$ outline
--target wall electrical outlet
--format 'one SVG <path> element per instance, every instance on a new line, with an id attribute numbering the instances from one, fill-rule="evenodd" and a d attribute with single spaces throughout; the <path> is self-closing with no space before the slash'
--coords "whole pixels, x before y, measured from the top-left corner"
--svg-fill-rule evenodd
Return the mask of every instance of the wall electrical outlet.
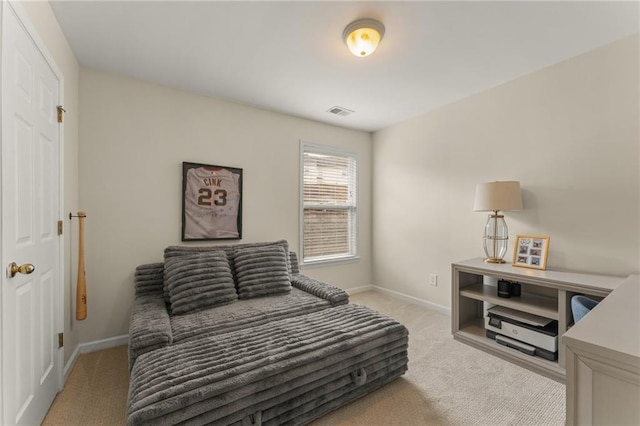
<path id="1" fill-rule="evenodd" d="M 438 275 L 436 274 L 430 274 L 430 277 L 429 281 L 431 286 L 436 286 L 437 288 L 438 280 Z"/>

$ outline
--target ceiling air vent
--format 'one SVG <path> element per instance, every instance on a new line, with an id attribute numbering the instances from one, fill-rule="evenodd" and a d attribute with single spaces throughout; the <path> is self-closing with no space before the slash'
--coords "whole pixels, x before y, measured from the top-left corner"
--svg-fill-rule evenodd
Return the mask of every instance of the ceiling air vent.
<path id="1" fill-rule="evenodd" d="M 334 106 L 327 110 L 327 112 L 340 116 L 347 116 L 354 112 L 355 111 L 351 110 L 338 106 Z"/>

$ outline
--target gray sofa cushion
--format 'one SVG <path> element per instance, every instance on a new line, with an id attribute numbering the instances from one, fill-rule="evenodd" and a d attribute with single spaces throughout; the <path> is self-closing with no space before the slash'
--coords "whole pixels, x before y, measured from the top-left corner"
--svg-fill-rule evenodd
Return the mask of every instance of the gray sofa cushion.
<path id="1" fill-rule="evenodd" d="M 323 282 L 311 278 L 301 274 L 293 275 L 292 282 L 293 286 L 302 290 L 307 293 L 311 294 L 328 301 L 334 306 L 348 303 L 349 299 L 348 293 L 343 290 Z"/>
<path id="2" fill-rule="evenodd" d="M 233 272 L 234 255 L 236 249 L 247 248 L 253 248 L 274 246 L 274 245 L 282 247 L 287 255 L 287 266 L 290 275 L 292 272 L 291 260 L 289 256 L 289 246 L 287 240 L 280 240 L 273 242 L 268 242 L 248 243 L 228 245 L 200 246 L 170 246 L 164 249 L 164 255 L 165 263 L 168 258 L 187 255 L 188 254 L 201 253 L 205 252 L 222 250 L 226 252 L 232 265 L 232 270 Z"/>
<path id="3" fill-rule="evenodd" d="M 328 411 L 367 393 L 404 373 L 407 368 L 408 331 L 404 326 L 389 318 L 362 306 L 345 305 L 214 337 L 203 338 L 161 349 L 141 356 L 132 369 L 129 392 L 127 425 L 155 424 L 264 424 L 304 424 Z M 262 421 L 250 422 L 255 413 Z"/>
<path id="4" fill-rule="evenodd" d="M 230 265 L 225 251 L 208 251 L 210 252 L 191 254 L 167 259 L 164 266 L 164 280 L 165 290 L 169 295 L 171 311 L 174 314 L 184 314 L 236 301 L 237 297 Z"/>
<path id="5" fill-rule="evenodd" d="M 291 292 L 291 284 L 289 270 L 287 264 L 287 255 L 284 250 L 280 245 L 272 245 L 263 247 L 250 247 L 235 249 L 234 262 L 236 274 L 236 282 L 240 299 L 244 299 Z"/>
<path id="6" fill-rule="evenodd" d="M 134 277 L 135 291 L 135 296 L 162 294 L 164 284 L 163 263 L 152 263 L 138 266 L 135 271 Z"/>
<path id="7" fill-rule="evenodd" d="M 172 344 L 173 340 L 169 313 L 168 313 L 165 302 L 160 292 L 156 294 L 149 294 L 135 297 L 132 309 L 129 326 L 129 343 L 128 347 L 129 357 L 129 368 L 131 369 L 137 357 L 144 353 Z"/>
<path id="8" fill-rule="evenodd" d="M 206 336 L 219 335 L 268 323 L 330 308 L 332 304 L 327 300 L 293 287 L 290 293 L 247 299 L 241 299 L 232 304 L 219 306 L 185 315 L 170 315 L 170 325 L 174 343 L 187 341 Z"/>
<path id="9" fill-rule="evenodd" d="M 291 267 L 291 275 L 293 276 L 300 273 L 298 261 L 296 252 L 290 251 L 289 254 L 289 260 Z"/>

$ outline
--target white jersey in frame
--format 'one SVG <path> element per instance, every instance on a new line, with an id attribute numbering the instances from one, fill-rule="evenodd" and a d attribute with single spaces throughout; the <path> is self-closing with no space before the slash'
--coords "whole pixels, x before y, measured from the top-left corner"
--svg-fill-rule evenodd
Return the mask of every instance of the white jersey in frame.
<path id="1" fill-rule="evenodd" d="M 234 173 L 226 168 L 188 163 L 184 163 L 183 167 L 187 170 L 184 175 L 185 183 L 184 206 L 184 225 L 183 240 L 204 239 L 234 239 L 241 238 L 239 226 L 241 179 L 240 173 Z"/>

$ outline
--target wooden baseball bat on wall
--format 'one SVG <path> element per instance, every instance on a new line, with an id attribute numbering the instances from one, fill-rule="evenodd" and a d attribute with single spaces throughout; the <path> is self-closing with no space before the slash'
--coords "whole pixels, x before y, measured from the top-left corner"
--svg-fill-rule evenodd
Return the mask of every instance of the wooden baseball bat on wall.
<path id="1" fill-rule="evenodd" d="M 76 296 L 76 320 L 84 320 L 87 316 L 87 298 L 86 277 L 85 268 L 84 245 L 84 219 L 86 216 L 86 212 L 78 212 L 77 215 L 79 222 L 79 237 L 78 260 L 77 287 Z"/>

